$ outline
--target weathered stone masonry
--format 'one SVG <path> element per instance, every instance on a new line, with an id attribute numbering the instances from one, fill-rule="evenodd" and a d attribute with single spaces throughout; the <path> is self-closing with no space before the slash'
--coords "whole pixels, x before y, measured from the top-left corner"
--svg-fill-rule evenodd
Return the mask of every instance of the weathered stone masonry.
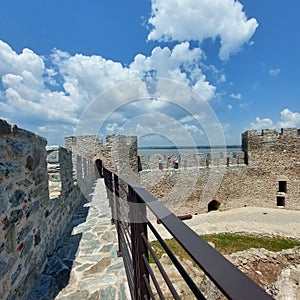
<path id="1" fill-rule="evenodd" d="M 106 168 L 119 172 L 131 179 L 138 181 L 138 175 L 137 177 L 138 169 L 137 146 L 137 137 L 135 136 L 112 135 L 106 136 L 106 144 L 95 135 L 84 135 L 75 137 L 73 136 L 65 138 L 66 148 L 73 153 L 73 163 L 77 172 L 82 172 L 83 166 L 88 166 L 89 170 L 88 174 L 93 174 L 92 170 L 94 170 L 96 161 L 100 160 Z M 88 182 L 93 182 L 94 178 L 86 178 L 81 174 L 80 178 L 83 178 L 84 184 L 88 185 Z"/>
<path id="2" fill-rule="evenodd" d="M 117 171 L 134 180 L 138 181 L 159 199 L 171 208 L 178 207 L 178 213 L 194 213 L 207 212 L 210 202 L 217 201 L 220 210 L 224 210 L 246 206 L 275 207 L 285 207 L 289 209 L 300 209 L 300 171 L 300 143 L 299 130 L 293 129 L 282 129 L 281 134 L 274 130 L 248 131 L 242 134 L 242 151 L 236 152 L 185 155 L 180 158 L 180 169 L 174 170 L 169 160 L 161 160 L 161 156 L 152 156 L 148 162 L 148 168 L 137 174 L 138 163 L 137 158 L 137 138 L 125 136 L 106 136 L 106 145 L 95 136 L 66 137 L 67 148 L 80 157 L 85 156 L 87 160 L 95 162 L 98 158 L 110 169 Z M 217 180 L 222 174 L 222 181 L 215 187 Z M 212 188 L 215 188 L 215 193 L 211 193 Z M 142 157 L 143 167 L 146 167 Z M 76 168 L 80 169 L 82 162 Z M 162 169 L 158 169 L 161 164 Z M 172 203 L 173 207 L 168 204 Z"/>
<path id="3" fill-rule="evenodd" d="M 276 130 L 248 131 L 242 134 L 242 140 L 243 160 L 240 151 L 233 160 L 231 152 L 228 160 L 220 154 L 216 154 L 216 159 L 206 167 L 203 158 L 196 162 L 194 157 L 187 158 L 187 169 L 183 166 L 179 170 L 165 169 L 165 162 L 163 170 L 158 170 L 158 161 L 154 164 L 157 168 L 140 172 L 140 182 L 151 192 L 168 206 L 175 202 L 180 203 L 175 211 L 177 214 L 207 212 L 210 202 L 217 201 L 220 211 L 245 206 L 271 207 L 284 207 L 290 209 L 300 209 L 300 143 L 299 130 L 295 128 L 283 129 L 279 134 Z M 213 187 L 214 181 L 208 182 L 209 178 L 223 173 L 224 176 L 215 193 L 211 194 L 205 192 L 208 188 Z"/>
<path id="4" fill-rule="evenodd" d="M 249 191 L 258 189 L 254 195 L 258 198 L 255 202 L 261 201 L 261 206 L 283 206 L 290 209 L 300 209 L 300 130 L 295 128 L 282 129 L 280 133 L 274 130 L 248 131 L 242 134 L 242 148 L 245 153 L 245 157 L 247 165 L 247 171 L 246 175 L 252 175 L 248 182 Z M 253 181 L 253 185 L 251 185 L 251 178 Z"/>
<path id="5" fill-rule="evenodd" d="M 81 200 L 82 196 L 77 186 L 73 184 L 73 168 L 70 153 L 61 147 L 49 147 L 46 152 L 46 140 L 30 132 L 11 125 L 0 119 L 0 219 L 1 223 L 0 236 L 0 299 L 23 299 L 32 286 L 34 281 L 40 273 L 48 255 L 54 250 L 56 243 L 72 216 L 73 211 Z M 47 160 L 49 171 L 48 175 Z"/>
<path id="6" fill-rule="evenodd" d="M 43 264 L 45 257 L 40 253 L 43 248 L 44 255 L 47 255 L 47 241 L 49 237 L 46 226 L 47 213 L 49 197 L 48 188 L 48 178 L 46 162 L 46 140 L 31 133 L 1 121 L 0 126 L 1 139 L 0 140 L 1 150 L 0 173 L 1 183 L 0 190 L 1 224 L 0 239 L 1 243 L 0 248 L 0 280 L 1 284 L 0 291 L 0 299 L 6 299 L 8 295 L 21 294 L 26 286 L 30 284 L 30 278 L 26 277 L 25 274 L 35 275 L 37 271 L 37 266 Z"/>
<path id="7" fill-rule="evenodd" d="M 0 219 L 1 223 L 0 236 L 0 299 L 21 299 L 31 288 L 47 260 L 47 256 L 53 251 L 60 236 L 70 221 L 74 211 L 83 198 L 83 194 L 88 195 L 97 173 L 96 164 L 98 160 L 107 167 L 141 183 L 168 206 L 169 203 L 175 204 L 175 213 L 180 214 L 206 212 L 210 203 L 214 200 L 220 205 L 220 211 L 243 206 L 278 207 L 285 207 L 289 209 L 300 209 L 300 144 L 299 129 L 283 129 L 281 133 L 272 130 L 248 131 L 242 134 L 242 153 L 210 155 L 209 161 L 202 155 L 181 158 L 181 169 L 175 170 L 162 161 L 163 169 L 159 169 L 156 158 L 149 163 L 156 167 L 138 173 L 137 144 L 137 136 L 108 136 L 105 144 L 95 136 L 66 137 L 66 149 L 56 146 L 46 147 L 47 140 L 0 119 Z M 218 186 L 214 186 L 219 176 L 223 176 Z M 216 192 L 211 193 L 214 187 Z M 210 176 L 212 171 L 215 176 Z"/>

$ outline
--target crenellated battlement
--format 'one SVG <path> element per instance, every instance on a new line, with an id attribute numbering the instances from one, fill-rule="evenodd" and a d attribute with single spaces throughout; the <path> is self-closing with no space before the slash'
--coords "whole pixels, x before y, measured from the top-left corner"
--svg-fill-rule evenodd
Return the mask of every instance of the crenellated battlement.
<path id="1" fill-rule="evenodd" d="M 74 166 L 78 165 L 77 160 L 78 156 L 94 161 L 100 159 L 104 163 L 107 168 L 120 172 L 132 179 L 136 177 L 138 169 L 137 152 L 137 136 L 111 135 L 106 136 L 105 143 L 96 135 L 83 135 L 81 136 L 75 136 L 65 137 L 66 148 L 73 153 L 73 162 Z M 75 173 L 76 171 L 78 168 L 75 168 Z"/>
<path id="2" fill-rule="evenodd" d="M 84 157 L 89 158 L 93 158 L 95 154 L 103 150 L 104 149 L 103 140 L 101 139 L 96 135 L 82 135 L 80 136 L 75 136 L 65 137 L 65 144 L 67 149 L 72 152 Z"/>
<path id="3" fill-rule="evenodd" d="M 283 152 L 287 153 L 291 152 L 294 153 L 300 151 L 300 129 L 294 128 L 282 128 L 280 132 L 272 129 L 265 129 L 261 131 L 251 130 L 242 133 L 242 150 L 248 155 L 255 153 L 260 153 L 260 155 L 264 153 L 268 154 L 269 153 L 275 154 L 275 153 L 279 154 Z M 251 163 L 250 162 L 249 157 L 247 162 Z"/>
<path id="4" fill-rule="evenodd" d="M 227 166 L 227 167 L 231 166 L 244 165 L 244 152 L 240 151 L 217 152 L 211 151 L 213 152 L 205 152 L 185 154 L 175 155 L 174 154 L 168 155 L 161 155 L 157 154 L 146 156 L 140 156 L 143 171 L 144 170 L 149 169 L 153 170 L 158 169 L 173 169 L 173 161 L 176 157 L 178 160 L 178 166 L 183 169 L 197 167 L 206 167 Z"/>
<path id="5" fill-rule="evenodd" d="M 242 134 L 243 137 L 260 136 L 263 137 L 272 137 L 289 136 L 300 137 L 300 129 L 294 128 L 281 128 L 281 130 L 279 133 L 277 130 L 271 129 L 264 129 L 260 131 L 256 130 L 248 130 L 243 133 Z"/>

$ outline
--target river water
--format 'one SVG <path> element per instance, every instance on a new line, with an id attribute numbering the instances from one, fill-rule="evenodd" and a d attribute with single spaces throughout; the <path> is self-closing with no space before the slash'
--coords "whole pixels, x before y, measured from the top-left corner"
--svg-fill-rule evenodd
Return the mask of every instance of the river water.
<path id="1" fill-rule="evenodd" d="M 187 155 L 201 153 L 227 152 L 236 152 L 241 151 L 241 147 L 239 146 L 231 146 L 227 148 L 228 149 L 221 147 L 212 148 L 206 147 L 191 147 L 183 148 L 185 147 L 177 148 L 166 148 L 168 147 L 162 148 L 155 148 L 138 148 L 138 155 L 140 156 L 144 156 L 146 162 L 148 158 L 153 155 L 158 155 L 162 157 L 172 156 L 173 157 L 179 157 L 183 155 Z"/>

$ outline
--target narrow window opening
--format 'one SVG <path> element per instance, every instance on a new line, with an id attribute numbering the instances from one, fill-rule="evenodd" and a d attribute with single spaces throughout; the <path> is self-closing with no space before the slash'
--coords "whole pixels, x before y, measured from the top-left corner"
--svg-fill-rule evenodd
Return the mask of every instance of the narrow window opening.
<path id="1" fill-rule="evenodd" d="M 143 170 L 142 165 L 141 158 L 142 157 L 138 156 L 138 172 L 142 171 Z"/>
<path id="2" fill-rule="evenodd" d="M 286 193 L 287 193 L 287 182 L 285 181 L 279 181 L 279 192 Z"/>
<path id="3" fill-rule="evenodd" d="M 285 197 L 279 196 L 277 196 L 277 206 L 279 206 L 284 207 L 285 205 Z"/>
<path id="4" fill-rule="evenodd" d="M 95 162 L 98 174 L 100 177 L 101 178 L 105 177 L 103 175 L 103 169 L 102 160 L 98 159 L 95 161 Z"/>

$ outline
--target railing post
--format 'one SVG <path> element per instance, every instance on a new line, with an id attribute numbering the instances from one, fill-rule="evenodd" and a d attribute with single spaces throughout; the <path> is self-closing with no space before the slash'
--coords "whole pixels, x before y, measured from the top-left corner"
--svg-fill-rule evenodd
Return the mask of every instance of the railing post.
<path id="1" fill-rule="evenodd" d="M 115 218 L 114 223 L 115 221 L 117 231 L 118 245 L 118 250 L 117 254 L 119 257 L 122 256 L 122 253 L 121 248 L 122 250 L 121 244 L 121 240 L 120 235 L 122 234 L 120 228 L 120 210 L 119 212 L 120 206 L 120 202 L 119 183 L 119 179 L 117 175 L 115 173 L 114 176 L 114 202 Z"/>
<path id="2" fill-rule="evenodd" d="M 111 224 L 114 224 L 114 194 L 113 179 L 112 172 L 106 169 L 104 169 L 104 179 L 106 187 L 108 199 L 109 201 L 109 206 L 111 209 Z"/>
<path id="3" fill-rule="evenodd" d="M 148 238 L 147 231 L 147 224 L 144 222 L 144 218 L 141 216 L 146 216 L 146 204 L 139 200 L 139 198 L 129 185 L 128 198 L 130 210 L 131 239 L 132 249 L 132 259 L 134 274 L 134 291 L 135 299 L 149 299 L 149 293 L 146 281 L 150 282 L 149 281 L 149 272 L 143 260 L 143 256 L 144 254 L 148 260 L 148 249 L 145 243 L 142 238 L 143 233 L 147 239 Z"/>

